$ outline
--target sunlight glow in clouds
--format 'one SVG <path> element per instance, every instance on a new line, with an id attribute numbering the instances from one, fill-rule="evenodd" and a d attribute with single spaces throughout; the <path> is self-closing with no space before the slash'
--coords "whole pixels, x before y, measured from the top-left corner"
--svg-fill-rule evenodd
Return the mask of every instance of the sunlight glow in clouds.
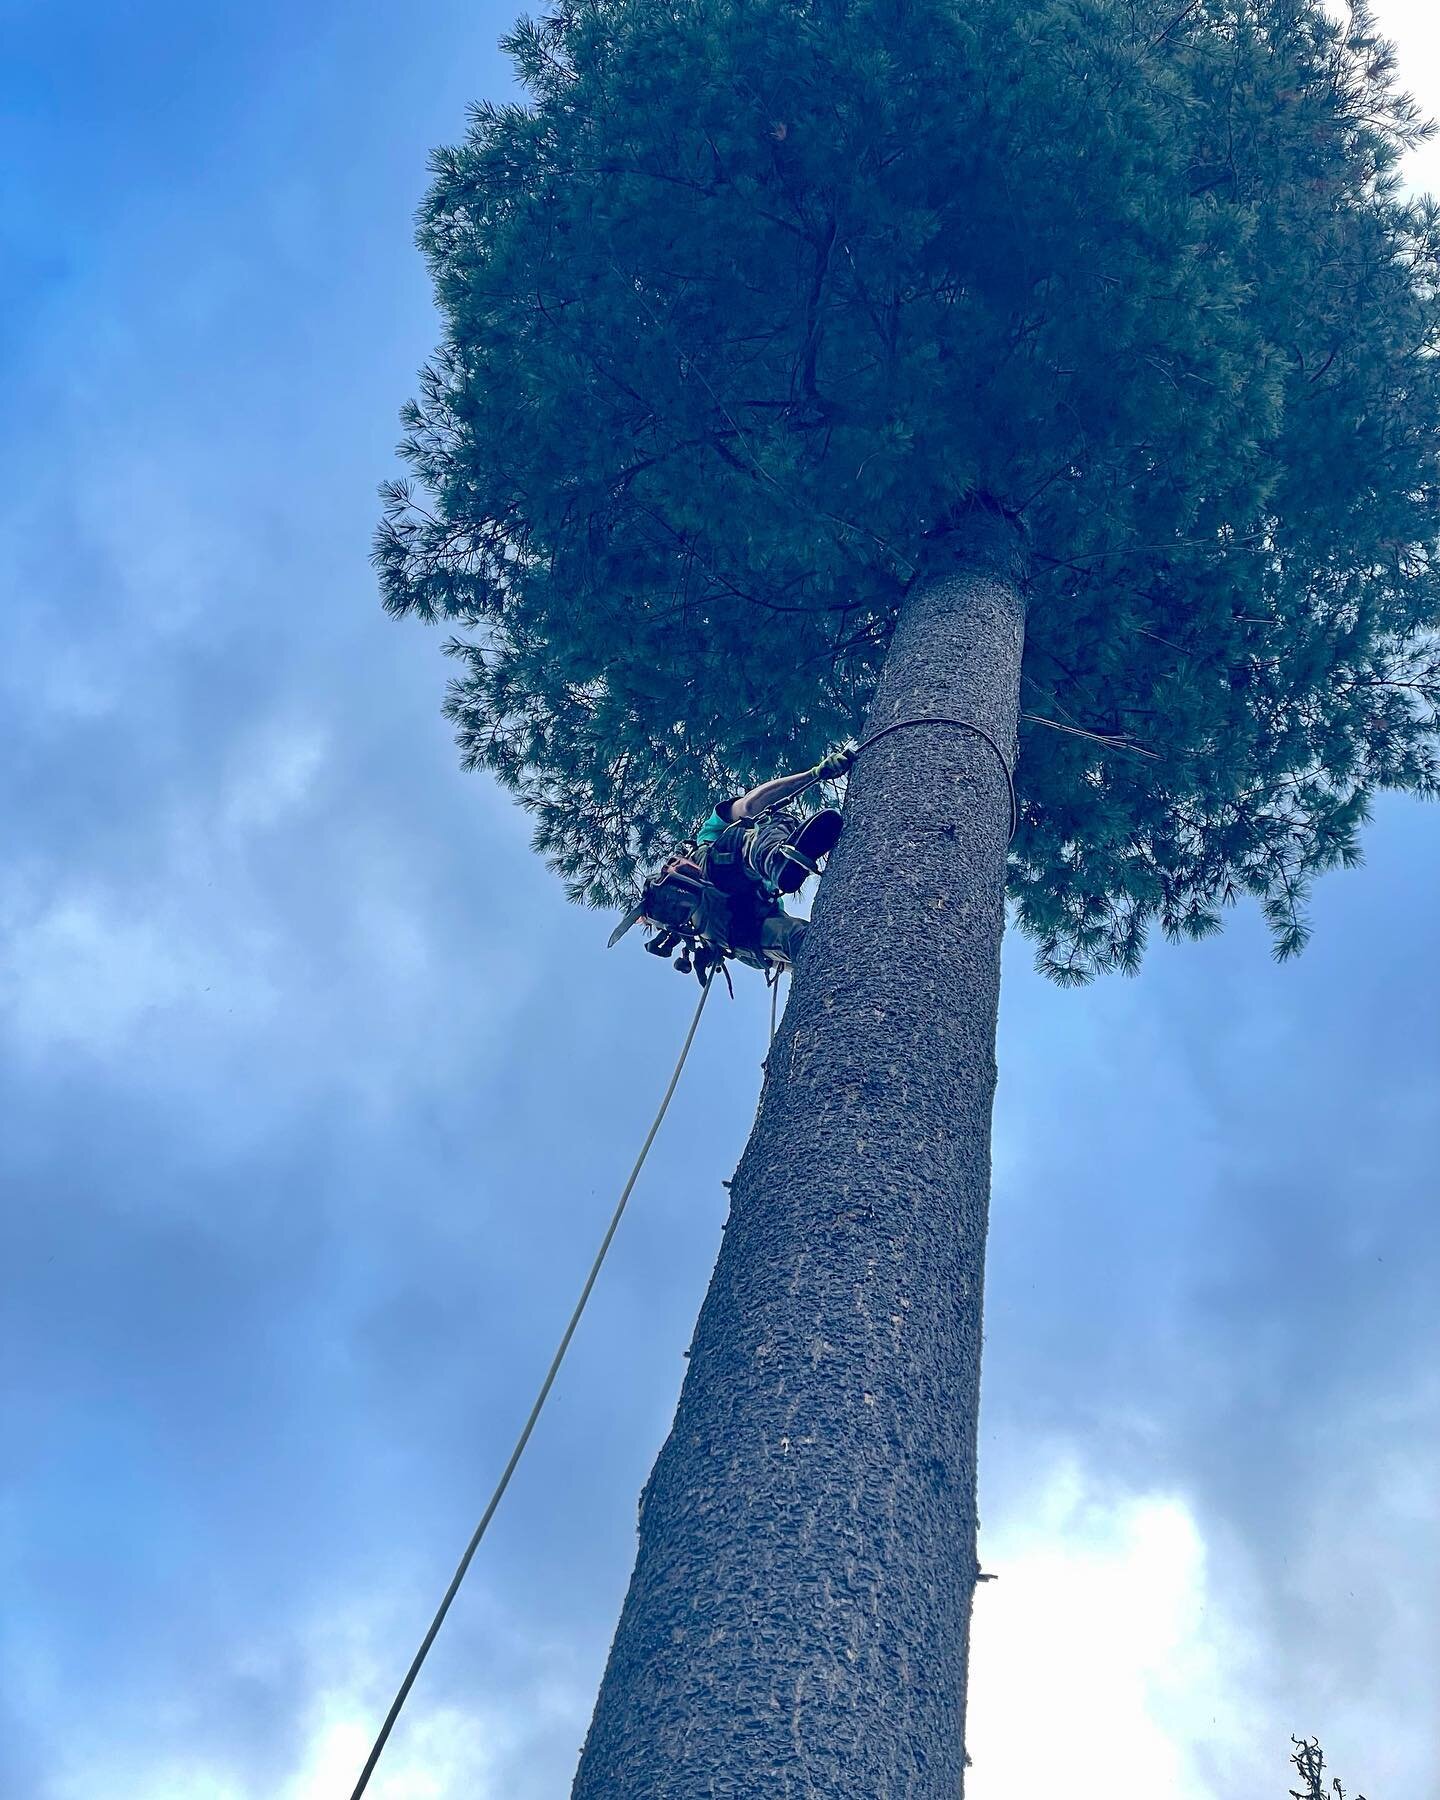
<path id="1" fill-rule="evenodd" d="M 498 1751 L 509 1748 L 508 1735 L 485 1727 L 472 1709 L 446 1707 L 420 1711 L 416 1718 L 407 1718 L 404 1740 L 388 1747 L 366 1793 L 375 1800 L 445 1800 L 463 1794 L 475 1800 L 501 1800 L 503 1789 L 496 1778 L 501 1758 Z M 377 1718 L 372 1709 L 358 1707 L 354 1695 L 336 1694 L 323 1695 L 315 1708 L 313 1732 L 303 1767 L 282 1791 L 281 1800 L 331 1800 L 350 1791 L 370 1749 Z M 189 1790 L 177 1790 L 174 1800 L 189 1800 Z M 250 1800 L 249 1794 L 237 1791 L 234 1800 Z"/>
<path id="2" fill-rule="evenodd" d="M 1205 1543 L 1185 1502 L 1169 1495 L 1110 1496 L 1071 1462 L 1054 1469 L 1031 1510 L 984 1537 L 984 1563 L 999 1579 L 983 1585 L 977 1598 L 972 1644 L 969 1745 L 973 1766 L 966 1790 L 970 1800 L 1028 1800 L 1049 1791 L 1080 1800 L 1220 1800 L 1202 1769 L 1202 1747 L 1187 1742 L 1186 1722 L 1204 1727 L 1203 1763 L 1212 1767 L 1265 1735 L 1260 1721 L 1251 1719 L 1243 1683 L 1250 1652 L 1208 1588 Z"/>

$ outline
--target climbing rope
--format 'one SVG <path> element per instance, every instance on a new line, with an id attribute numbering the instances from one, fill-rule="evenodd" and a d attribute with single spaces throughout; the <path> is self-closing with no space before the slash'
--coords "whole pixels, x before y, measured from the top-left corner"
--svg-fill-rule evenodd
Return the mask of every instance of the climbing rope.
<path id="1" fill-rule="evenodd" d="M 994 751 L 1006 778 L 1010 812 L 1010 828 L 1007 843 L 1012 842 L 1018 828 L 1018 804 L 1013 772 L 1009 761 L 1000 746 L 990 734 L 972 721 L 956 718 L 927 715 L 895 722 L 870 735 L 856 748 L 854 755 L 858 757 L 862 752 L 892 732 L 923 724 L 946 724 L 969 731 L 980 738 Z"/>
<path id="2" fill-rule="evenodd" d="M 552 1387 L 592 1291 L 631 1194 L 678 1085 L 710 991 L 710 982 L 706 982 L 660 1105 L 615 1208 L 608 1227 L 546 1375 L 506 1465 L 384 1721 L 350 1798 L 360 1800 L 400 1713 L 480 1543 L 516 1469 Z"/>
<path id="3" fill-rule="evenodd" d="M 948 725 L 969 731 L 983 740 L 994 752 L 1005 774 L 1010 810 L 1010 829 L 1007 843 L 1013 842 L 1018 826 L 1018 804 L 1013 771 L 1008 759 L 994 738 L 985 730 L 971 721 L 947 716 L 925 715 L 893 722 L 870 735 L 851 751 L 852 762 L 874 744 L 893 732 L 919 725 L 930 724 Z M 819 775 L 814 777 L 777 805 L 787 804 L 820 780 Z"/>

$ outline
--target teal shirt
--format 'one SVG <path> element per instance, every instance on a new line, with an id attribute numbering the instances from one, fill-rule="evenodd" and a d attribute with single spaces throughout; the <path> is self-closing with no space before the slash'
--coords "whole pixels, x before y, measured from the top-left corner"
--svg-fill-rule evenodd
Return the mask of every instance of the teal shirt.
<path id="1" fill-rule="evenodd" d="M 712 811 L 697 832 L 695 841 L 698 847 L 703 849 L 714 843 L 727 827 L 727 823 L 716 810 Z"/>

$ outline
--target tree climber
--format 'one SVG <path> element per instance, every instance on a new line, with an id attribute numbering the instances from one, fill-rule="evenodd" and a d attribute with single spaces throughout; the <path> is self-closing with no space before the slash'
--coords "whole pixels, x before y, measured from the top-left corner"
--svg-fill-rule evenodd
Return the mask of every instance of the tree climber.
<path id="1" fill-rule="evenodd" d="M 792 965 L 807 928 L 807 921 L 787 916 L 782 897 L 797 891 L 834 847 L 843 825 L 840 813 L 828 808 L 803 819 L 782 804 L 819 780 L 834 779 L 848 771 L 853 753 L 842 751 L 827 756 L 811 770 L 766 781 L 740 795 L 720 800 L 695 834 L 696 858 L 683 854 L 671 858 L 612 937 L 612 945 L 640 917 L 660 926 L 660 934 L 646 945 L 656 955 L 668 955 L 683 940 L 695 938 L 761 968 L 778 960 Z M 688 946 L 676 967 L 690 968 Z"/>
<path id="2" fill-rule="evenodd" d="M 827 854 L 839 836 L 833 827 L 818 829 L 818 820 L 839 816 L 823 812 L 802 823 L 795 814 L 776 811 L 780 804 L 820 780 L 835 779 L 849 771 L 854 754 L 848 750 L 831 754 L 810 770 L 761 783 L 740 796 L 719 801 L 696 834 L 696 846 L 703 850 L 714 844 L 729 826 L 747 821 L 754 822 L 750 850 L 754 867 L 768 879 L 773 874 L 773 884 L 779 893 L 796 892 L 808 874 L 818 872 L 812 861 Z M 792 839 L 806 833 L 811 844 L 808 851 Z"/>

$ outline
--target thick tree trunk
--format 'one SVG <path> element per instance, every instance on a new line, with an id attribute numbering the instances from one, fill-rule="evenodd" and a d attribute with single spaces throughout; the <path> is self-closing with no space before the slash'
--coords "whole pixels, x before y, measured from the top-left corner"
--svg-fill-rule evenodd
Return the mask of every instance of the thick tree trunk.
<path id="1" fill-rule="evenodd" d="M 850 778 L 846 830 L 823 881 L 781 1029 L 772 1048 L 758 1120 L 733 1182 L 727 1232 L 696 1332 L 674 1426 L 641 1499 L 638 1559 L 573 1791 L 574 1800 L 951 1800 L 962 1791 L 968 1630 L 976 1575 L 976 1435 L 991 1118 L 1009 798 L 996 752 L 971 731 L 926 724 L 887 735 L 860 758 Z M 992 509 L 973 506 L 931 542 L 902 609 L 867 729 L 940 713 L 973 721 L 1014 757 L 1023 626 L 1024 553 L 1016 527 Z"/>

